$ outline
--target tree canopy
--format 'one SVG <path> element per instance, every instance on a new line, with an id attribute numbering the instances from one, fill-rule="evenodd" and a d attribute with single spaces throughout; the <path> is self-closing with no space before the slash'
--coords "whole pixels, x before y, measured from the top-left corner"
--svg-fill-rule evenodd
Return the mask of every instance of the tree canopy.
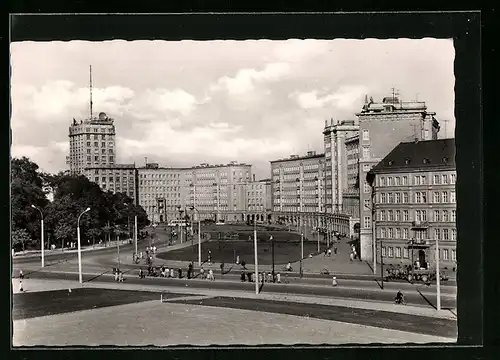
<path id="1" fill-rule="evenodd" d="M 12 227 L 18 243 L 26 243 L 26 235 L 36 245 L 40 246 L 40 213 L 30 206 L 34 205 L 43 211 L 44 220 L 46 247 L 49 243 L 58 246 L 76 240 L 76 232 L 78 217 L 89 206 L 90 211 L 80 217 L 80 231 L 83 244 L 105 239 L 118 234 L 126 234 L 129 221 L 132 229 L 134 215 L 138 216 L 138 228 L 142 229 L 149 224 L 146 213 L 140 205 L 133 204 L 133 199 L 122 193 L 104 192 L 96 183 L 89 181 L 84 175 L 73 176 L 66 173 L 52 174 L 41 173 L 37 164 L 24 157 L 20 159 L 14 158 L 12 164 L 11 198 L 12 214 Z M 46 194 L 51 190 L 53 197 L 53 201 L 48 201 Z M 24 230 L 25 232 L 14 230 Z"/>

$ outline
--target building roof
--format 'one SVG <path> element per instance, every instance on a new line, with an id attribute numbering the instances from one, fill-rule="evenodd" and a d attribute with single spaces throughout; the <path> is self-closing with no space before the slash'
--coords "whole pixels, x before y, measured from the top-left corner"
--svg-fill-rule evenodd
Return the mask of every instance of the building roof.
<path id="1" fill-rule="evenodd" d="M 314 152 L 308 152 L 310 153 L 304 156 L 292 155 L 288 158 L 281 159 L 275 160 L 270 161 L 271 164 L 281 162 L 294 161 L 307 159 L 320 158 L 324 158 L 325 154 L 324 153 L 318 154 L 317 154 Z"/>
<path id="2" fill-rule="evenodd" d="M 375 173 L 385 173 L 394 171 L 415 170 L 423 170 L 439 168 L 455 168 L 455 143 L 454 139 L 441 139 L 437 140 L 432 140 L 412 142 L 403 142 L 399 144 L 371 170 Z"/>
<path id="3" fill-rule="evenodd" d="M 106 164 L 104 165 L 100 165 L 86 166 L 85 168 L 86 170 L 95 169 L 134 169 L 136 168 L 135 164 Z"/>

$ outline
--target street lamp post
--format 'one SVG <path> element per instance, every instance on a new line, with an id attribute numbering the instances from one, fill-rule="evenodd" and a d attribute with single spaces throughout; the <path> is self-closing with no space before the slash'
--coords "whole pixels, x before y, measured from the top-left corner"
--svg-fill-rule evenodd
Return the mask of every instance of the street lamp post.
<path id="1" fill-rule="evenodd" d="M 439 260 L 439 242 L 437 238 L 436 236 L 436 239 L 436 266 L 436 286 L 437 306 L 437 311 L 441 310 L 441 304 L 440 285 L 440 270 L 439 265 L 440 267 Z"/>
<path id="2" fill-rule="evenodd" d="M 81 253 L 81 246 L 80 231 L 80 227 L 79 225 L 81 216 L 87 212 L 90 211 L 90 207 L 89 207 L 83 211 L 78 217 L 77 224 L 77 233 L 78 249 L 78 253 L 79 273 L 79 282 L 82 283 L 82 272 Z"/>
<path id="3" fill-rule="evenodd" d="M 201 267 L 201 224 L 200 215 L 198 209 L 193 206 L 192 208 L 195 212 L 196 211 L 198 219 L 198 266 Z"/>
<path id="4" fill-rule="evenodd" d="M 31 205 L 31 207 L 39 211 L 41 215 L 41 266 L 43 269 L 44 265 L 44 219 L 42 210 L 34 205 Z"/>
<path id="5" fill-rule="evenodd" d="M 257 237 L 256 222 L 254 217 L 254 252 L 255 272 L 255 293 L 258 294 L 259 294 L 259 281 L 258 264 Z"/>
<path id="6" fill-rule="evenodd" d="M 274 248 L 274 239 L 272 235 L 270 237 L 272 248 L 272 270 L 273 284 L 276 280 L 275 275 L 275 265 Z"/>

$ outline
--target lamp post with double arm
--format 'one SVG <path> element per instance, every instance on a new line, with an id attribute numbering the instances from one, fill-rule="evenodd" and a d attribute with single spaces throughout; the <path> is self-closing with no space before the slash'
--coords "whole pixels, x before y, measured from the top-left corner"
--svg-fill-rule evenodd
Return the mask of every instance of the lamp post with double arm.
<path id="1" fill-rule="evenodd" d="M 82 283 L 82 272 L 81 253 L 81 248 L 80 229 L 80 219 L 82 215 L 89 211 L 90 211 L 90 207 L 89 207 L 83 211 L 78 217 L 77 224 L 77 232 L 78 250 L 78 254 L 79 274 L 79 282 Z"/>
<path id="2" fill-rule="evenodd" d="M 42 210 L 34 205 L 31 205 L 31 207 L 39 211 L 41 216 L 41 266 L 43 269 L 44 265 L 44 218 Z"/>

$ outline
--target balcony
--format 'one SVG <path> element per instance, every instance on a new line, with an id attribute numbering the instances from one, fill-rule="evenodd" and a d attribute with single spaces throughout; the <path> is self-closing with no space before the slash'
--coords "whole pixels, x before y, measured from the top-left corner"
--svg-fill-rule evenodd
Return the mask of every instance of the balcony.
<path id="1" fill-rule="evenodd" d="M 419 221 L 414 221 L 413 220 L 411 229 L 414 230 L 424 230 L 428 229 L 429 226 L 427 222 Z"/>
<path id="2" fill-rule="evenodd" d="M 426 249 L 430 247 L 430 240 L 424 239 L 413 239 L 408 242 L 408 249 Z"/>

